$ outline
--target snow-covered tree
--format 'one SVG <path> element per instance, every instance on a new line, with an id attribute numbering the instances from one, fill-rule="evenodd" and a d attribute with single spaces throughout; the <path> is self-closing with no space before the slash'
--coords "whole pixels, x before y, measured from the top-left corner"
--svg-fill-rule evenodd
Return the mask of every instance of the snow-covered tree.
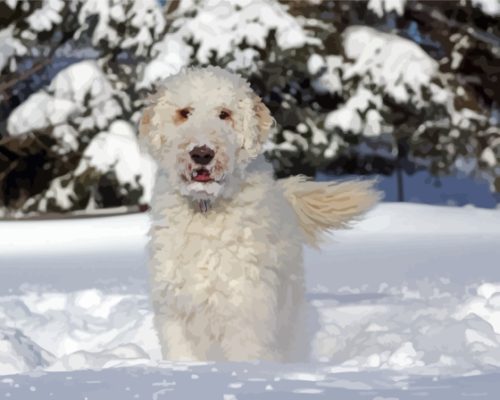
<path id="1" fill-rule="evenodd" d="M 9 23 L 0 33 L 2 53 L 0 95 L 12 104 L 22 102 L 12 110 L 6 107 L 1 111 L 9 115 L 4 124 L 7 135 L 1 147 L 0 158 L 2 187 L 3 203 L 27 211 L 58 211 L 84 208 L 144 204 L 148 201 L 151 184 L 152 162 L 141 156 L 135 137 L 135 125 L 124 121 L 130 121 L 133 114 L 134 86 L 130 83 L 137 80 L 135 65 L 149 56 L 151 46 L 164 35 L 165 21 L 163 11 L 155 1 L 93 1 L 77 0 L 69 1 L 47 0 L 42 2 L 12 1 L 1 3 L 3 10 L 10 14 Z M 74 57 L 69 66 L 47 71 L 43 70 L 46 65 L 64 63 L 68 57 Z M 25 67 L 26 60 L 36 60 Z"/>
<path id="2" fill-rule="evenodd" d="M 485 176 L 492 183 L 492 190 L 499 190 L 498 103 L 482 99 L 461 73 L 452 72 L 447 64 L 457 51 L 447 47 L 449 43 L 437 43 L 418 31 L 418 26 L 411 13 L 415 9 L 421 10 L 420 3 L 396 1 L 371 1 L 367 3 L 323 2 L 321 10 L 315 10 L 315 5 L 302 5 L 297 12 L 310 17 L 309 24 L 316 26 L 316 37 L 321 37 L 322 47 L 305 52 L 308 58 L 291 75 L 303 77 L 296 85 L 298 94 L 288 92 L 289 81 L 284 83 L 286 98 L 277 109 L 278 122 L 288 126 L 277 133 L 272 150 L 273 156 L 280 162 L 279 167 L 296 172 L 297 163 L 303 162 L 310 166 L 348 169 L 352 172 L 381 172 L 404 169 L 410 172 L 423 167 L 438 176 L 458 171 Z M 495 55 L 495 43 L 483 43 L 479 46 L 490 59 Z M 495 80 L 488 86 L 489 74 L 484 71 L 481 75 L 483 91 L 495 87 Z M 443 48 L 443 53 L 432 52 L 421 45 L 431 41 L 435 47 Z M 475 9 L 468 3 L 448 5 L 442 7 L 459 7 L 470 11 Z M 368 21 L 379 29 L 360 25 L 360 21 Z M 301 111 L 297 119 L 291 116 L 298 106 Z M 456 34 L 463 38 L 471 34 L 467 30 Z M 433 26 L 437 32 L 441 28 L 437 21 Z M 429 3 L 422 2 L 426 12 Z M 498 30 L 489 18 L 491 28 Z M 345 165 L 346 159 L 351 159 L 353 163 Z M 329 26 L 327 22 L 333 22 L 334 30 Z M 399 20 L 405 21 L 398 29 Z M 285 64 L 288 73 L 290 63 Z"/>
<path id="3" fill-rule="evenodd" d="M 354 173 L 389 173 L 425 168 L 437 175 L 461 171 L 490 180 L 493 190 L 500 191 L 499 71 L 493 67 L 498 60 L 500 10 L 484 0 L 461 1 L 457 3 L 392 0 L 372 0 L 365 2 L 246 0 L 188 0 L 160 2 L 155 0 L 45 0 L 40 2 L 9 0 L 0 1 L 0 60 L 1 82 L 0 131 L 5 137 L 0 140 L 0 202 L 12 209 L 27 211 L 59 211 L 110 206 L 148 204 L 155 165 L 139 151 L 135 138 L 136 125 L 146 96 L 164 78 L 187 66 L 217 64 L 245 75 L 276 117 L 278 126 L 266 150 L 279 176 L 297 172 L 313 175 L 317 169 Z"/>

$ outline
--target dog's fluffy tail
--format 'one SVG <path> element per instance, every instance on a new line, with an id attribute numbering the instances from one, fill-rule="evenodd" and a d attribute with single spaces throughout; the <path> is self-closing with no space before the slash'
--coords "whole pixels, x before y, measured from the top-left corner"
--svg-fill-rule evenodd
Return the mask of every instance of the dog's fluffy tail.
<path id="1" fill-rule="evenodd" d="M 305 176 L 293 176 L 279 181 L 284 189 L 285 196 L 292 205 L 298 217 L 301 226 L 310 245 L 318 246 L 327 230 L 347 228 L 351 222 L 366 212 L 380 200 L 381 196 L 374 188 L 375 181 L 371 180 L 361 181 L 349 181 L 337 183 L 309 181 Z"/>

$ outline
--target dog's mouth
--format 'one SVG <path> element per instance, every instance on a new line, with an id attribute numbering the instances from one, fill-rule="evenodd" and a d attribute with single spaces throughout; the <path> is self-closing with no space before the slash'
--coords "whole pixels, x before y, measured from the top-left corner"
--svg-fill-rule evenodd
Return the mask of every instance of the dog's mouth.
<path id="1" fill-rule="evenodd" d="M 211 175 L 210 171 L 209 171 L 205 168 L 199 168 L 195 170 L 194 169 L 191 175 L 192 181 L 200 182 L 204 183 L 213 181 L 214 180 Z"/>

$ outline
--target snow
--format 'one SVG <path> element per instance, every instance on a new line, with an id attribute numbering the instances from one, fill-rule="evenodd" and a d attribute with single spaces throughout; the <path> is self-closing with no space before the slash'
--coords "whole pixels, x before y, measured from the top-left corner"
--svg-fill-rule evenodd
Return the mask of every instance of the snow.
<path id="1" fill-rule="evenodd" d="M 327 114 L 324 124 L 326 129 L 331 130 L 338 128 L 345 132 L 351 132 L 355 134 L 363 134 L 366 136 L 376 136 L 382 133 L 381 127 L 383 122 L 382 118 L 379 113 L 374 107 L 380 108 L 382 105 L 382 101 L 381 97 L 368 90 L 363 87 L 359 87 L 355 93 L 348 99 L 346 103 L 342 105 L 337 109 Z M 362 120 L 361 115 L 366 113 L 366 123 Z"/>
<path id="2" fill-rule="evenodd" d="M 44 350 L 24 335 L 20 330 L 11 328 L 2 328 L 0 330 L 0 371 L 4 374 L 13 374 L 31 371 L 39 367 L 44 367 L 53 361 L 50 355 Z"/>
<path id="3" fill-rule="evenodd" d="M 29 100 L 24 103 L 14 111 L 8 121 L 8 131 L 11 136 L 16 136 L 27 132 L 27 128 L 31 130 L 39 130 L 52 125 L 60 124 L 65 121 L 73 114 L 77 111 L 77 107 L 75 103 L 67 100 L 54 98 L 46 92 L 42 91 L 30 96 Z M 29 126 L 26 125 L 29 120 Z"/>
<path id="4" fill-rule="evenodd" d="M 495 167 L 498 163 L 498 160 L 492 148 L 488 147 L 483 150 L 479 158 L 491 167 Z"/>
<path id="5" fill-rule="evenodd" d="M 156 0 L 144 0 L 133 2 L 128 14 L 131 16 L 130 22 L 132 27 L 137 30 L 137 34 L 134 36 L 130 36 L 125 39 L 122 44 L 122 48 L 136 48 L 136 54 L 147 54 L 147 51 L 159 35 L 163 33 L 165 26 L 165 22 L 162 11 Z M 119 6 L 115 4 L 111 11 Z M 154 34 L 150 34 L 152 30 Z"/>
<path id="6" fill-rule="evenodd" d="M 264 48 L 270 29 L 276 29 L 276 39 L 280 48 L 287 49 L 301 47 L 307 43 L 320 43 L 308 36 L 294 18 L 287 13 L 285 8 L 276 2 L 271 2 L 260 0 L 255 1 L 241 0 L 230 2 L 222 0 L 208 2 L 198 12 L 197 17 L 191 20 L 181 29 L 185 30 L 184 38 L 188 35 L 201 45 L 196 57 L 202 62 L 208 62 L 210 50 L 215 50 L 220 58 L 224 56 L 245 39 L 249 45 Z"/>
<path id="7" fill-rule="evenodd" d="M 309 57 L 307 65 L 309 71 L 313 76 L 322 72 L 312 83 L 314 88 L 319 93 L 342 93 L 342 86 L 341 73 L 344 62 L 341 56 L 329 55 L 324 58 L 318 54 L 314 54 Z"/>
<path id="8" fill-rule="evenodd" d="M 144 192 L 140 202 L 147 204 L 151 199 L 155 173 L 156 173 L 156 165 L 150 156 L 140 150 L 135 130 L 131 124 L 122 120 L 117 120 L 111 123 L 108 131 L 103 131 L 97 135 L 83 153 L 82 158 L 74 173 L 77 177 L 92 168 L 104 174 L 109 171 L 114 171 L 121 187 L 128 184 L 132 187 L 141 186 Z"/>
<path id="9" fill-rule="evenodd" d="M 16 7 L 18 0 L 6 0 L 5 2 L 8 7 L 12 10 L 14 10 Z"/>
<path id="10" fill-rule="evenodd" d="M 259 55 L 258 51 L 252 48 L 240 49 L 238 48 L 234 50 L 234 60 L 230 61 L 227 65 L 227 69 L 234 71 L 240 71 L 244 70 L 246 71 L 255 73 L 258 69 L 258 65 L 256 61 L 259 59 Z"/>
<path id="11" fill-rule="evenodd" d="M 332 158 L 336 155 L 338 150 L 340 146 L 341 139 L 337 136 L 333 136 L 329 146 L 327 148 L 324 153 L 324 155 L 328 160 L 328 158 Z"/>
<path id="12" fill-rule="evenodd" d="M 406 2 L 406 0 L 370 0 L 368 3 L 367 8 L 373 11 L 377 16 L 381 17 L 385 14 L 394 11 L 398 15 L 403 15 Z"/>
<path id="13" fill-rule="evenodd" d="M 61 0 L 43 0 L 40 8 L 37 9 L 30 15 L 26 19 L 31 29 L 37 32 L 49 31 L 56 25 L 60 24 L 62 21 L 61 11 L 62 11 L 65 5 L 65 1 Z"/>
<path id="14" fill-rule="evenodd" d="M 80 34 L 88 28 L 88 20 L 94 17 L 97 23 L 92 32 L 92 44 L 97 47 L 103 42 L 106 42 L 109 47 L 116 48 L 130 49 L 134 51 L 136 55 L 147 55 L 150 47 L 153 43 L 162 33 L 165 27 L 165 20 L 160 6 L 158 2 L 154 0 L 145 0 L 130 2 L 110 2 L 98 0 L 86 0 L 83 4 L 78 15 L 78 20 L 81 27 L 78 34 Z M 127 23 L 127 30 L 123 29 L 123 23 Z"/>
<path id="15" fill-rule="evenodd" d="M 327 116 L 324 123 L 326 129 L 331 130 L 337 127 L 341 129 L 346 132 L 352 132 L 358 134 L 361 132 L 362 125 L 362 121 L 360 116 L 357 110 L 349 107 L 348 103 L 346 106 L 331 112 Z"/>
<path id="16" fill-rule="evenodd" d="M 387 123 L 381 113 L 387 111 L 383 97 L 389 97 L 399 104 L 410 104 L 417 108 L 421 108 L 429 104 L 428 94 L 426 98 L 425 90 L 430 89 L 432 101 L 442 104 L 449 109 L 453 124 L 464 128 L 470 119 L 477 119 L 477 115 L 468 114 L 464 111 L 458 112 L 453 107 L 454 94 L 432 82 L 439 74 L 438 64 L 416 44 L 399 36 L 381 32 L 365 26 L 351 26 L 344 31 L 343 36 L 345 55 L 349 61 L 345 62 L 340 56 L 329 56 L 324 59 L 315 53 L 309 58 L 308 67 L 311 73 L 321 73 L 313 82 L 313 87 L 319 92 L 327 92 L 340 95 L 348 99 L 336 109 L 327 114 L 324 123 L 325 129 L 372 137 L 391 132 L 393 128 Z M 427 124 L 421 128 L 428 129 Z M 435 123 L 429 120 L 429 124 Z"/>
<path id="17" fill-rule="evenodd" d="M 153 46 L 153 52 L 158 54 L 155 58 L 147 64 L 144 70 L 142 79 L 138 84 L 138 88 L 146 87 L 154 82 L 158 81 L 171 75 L 178 73 L 181 69 L 189 64 L 193 51 L 192 47 L 185 43 L 183 39 L 177 35 L 168 34 L 164 36 L 163 40 Z"/>
<path id="18" fill-rule="evenodd" d="M 403 103 L 409 101 L 411 97 L 416 99 L 418 103 L 423 104 L 422 89 L 429 86 L 432 79 L 438 72 L 438 64 L 416 44 L 411 41 L 392 34 L 384 33 L 368 27 L 356 26 L 347 29 L 344 33 L 344 47 L 347 57 L 355 61 L 345 72 L 345 79 L 350 79 L 354 77 L 366 77 L 392 97 L 399 103 Z"/>
<path id="19" fill-rule="evenodd" d="M 306 118 L 306 121 L 311 130 L 312 134 L 312 138 L 311 140 L 313 145 L 319 145 L 323 144 L 326 145 L 328 144 L 328 140 L 324 131 L 318 128 L 314 122 L 308 118 Z"/>
<path id="20" fill-rule="evenodd" d="M 14 61 L 12 57 L 16 55 L 20 56 L 25 55 L 27 51 L 26 47 L 15 37 L 13 36 L 14 28 L 13 24 L 8 26 L 0 31 L 0 71 L 4 69 L 7 64 Z M 15 70 L 15 63 L 10 66 L 10 70 Z"/>
<path id="21" fill-rule="evenodd" d="M 309 73 L 313 75 L 317 74 L 323 67 L 324 69 L 325 63 L 324 58 L 318 54 L 312 54 L 309 58 L 307 62 L 307 65 Z"/>
<path id="22" fill-rule="evenodd" d="M 296 133 L 293 131 L 285 129 L 282 133 L 284 138 L 285 138 L 286 143 L 291 145 L 294 146 L 294 151 L 297 147 L 305 151 L 308 149 L 309 145 L 305 137 L 303 137 L 300 133 Z M 280 148 L 283 149 L 283 147 Z"/>
<path id="23" fill-rule="evenodd" d="M 373 397 L 406 399 L 419 392 L 430 393 L 429 398 L 456 399 L 480 391 L 493 400 L 500 366 L 500 247 L 500 211 L 466 207 L 460 208 L 388 203 L 378 206 L 350 230 L 333 232 L 320 251 L 305 248 L 312 355 L 310 363 L 285 365 L 262 363 L 170 363 L 161 361 L 147 291 L 145 250 L 149 222 L 147 214 L 51 221 L 0 221 L 0 372 L 8 376 L 0 380 L 0 390 L 22 399 L 31 386 L 39 393 L 63 399 L 66 393 L 61 381 L 91 398 L 92 389 L 100 388 L 129 396 L 176 392 L 184 398 L 201 393 L 218 393 L 243 398 L 259 393 L 286 399 L 305 394 L 331 396 L 343 393 L 352 399 L 360 391 Z"/>
<path id="24" fill-rule="evenodd" d="M 84 105 L 91 110 L 91 115 L 87 117 L 82 117 L 79 123 L 87 128 L 95 127 L 104 128 L 121 113 L 121 107 L 118 101 L 114 98 L 117 94 L 108 77 L 104 74 L 95 61 L 87 60 L 71 65 L 60 72 L 52 81 L 49 87 L 49 93 L 52 93 L 54 97 L 70 100 L 80 107 Z"/>
<path id="25" fill-rule="evenodd" d="M 345 60 L 339 56 L 324 56 L 313 54 L 308 59 L 308 70 L 314 77 L 311 85 L 319 93 L 330 93 L 343 100 L 336 108 L 325 115 L 322 128 L 326 131 L 330 144 L 323 154 L 327 158 L 334 155 L 340 145 L 339 136 L 354 135 L 372 138 L 386 134 L 391 135 L 396 128 L 394 116 L 406 109 L 410 113 L 424 113 L 430 116 L 414 129 L 413 142 L 426 141 L 437 132 L 452 136 L 461 133 L 473 134 L 481 130 L 481 126 L 487 122 L 485 117 L 473 110 L 459 104 L 466 104 L 457 100 L 464 96 L 464 91 L 457 89 L 439 69 L 439 64 L 414 42 L 396 35 L 382 32 L 366 26 L 350 26 L 343 33 Z M 492 146 L 481 148 L 480 158 L 483 162 L 482 166 L 491 169 L 497 162 Z M 456 146 L 452 143 L 442 146 L 448 155 L 456 152 Z M 484 174 L 493 187 L 493 174 L 488 172 Z M 462 162 L 459 156 L 455 162 L 455 168 L 460 169 Z M 417 161 L 425 165 L 426 161 L 419 156 Z M 290 151 L 296 151 L 294 143 L 290 143 Z M 378 2 L 377 4 L 388 4 L 388 2 Z"/>
<path id="26" fill-rule="evenodd" d="M 498 311 L 495 307 L 500 273 L 496 265 L 500 251 L 495 249 L 498 237 L 499 212 L 468 208 L 450 208 L 408 205 L 379 206 L 354 230 L 337 233 L 334 237 L 338 246 L 325 249 L 322 256 L 315 254 L 314 267 L 309 269 L 309 278 L 318 299 L 313 302 L 320 316 L 319 330 L 313 343 L 314 353 L 323 360 L 340 363 L 343 369 L 365 370 L 374 367 L 409 371 L 422 374 L 466 374 L 481 366 L 483 371 L 500 365 L 500 352 L 497 329 Z M 322 269 L 330 266 L 328 260 L 341 259 L 342 274 L 333 284 L 323 276 Z M 345 298 L 345 303 L 332 308 L 330 293 L 337 293 L 337 300 Z M 363 243 L 363 252 L 359 252 L 359 243 Z M 391 212 L 384 212 L 385 207 L 391 207 Z"/>
<path id="27" fill-rule="evenodd" d="M 213 0 L 194 4 L 183 5 L 172 21 L 172 30 L 157 44 L 153 48 L 154 59 L 146 66 L 139 87 L 146 87 L 157 81 L 177 72 L 192 62 L 191 57 L 195 58 L 196 63 L 203 64 L 208 64 L 212 56 L 220 59 L 229 55 L 234 61 L 228 65 L 234 68 L 245 67 L 250 67 L 255 63 L 249 63 L 249 59 L 259 56 L 255 50 L 242 52 L 236 50 L 244 43 L 248 46 L 264 49 L 271 30 L 275 30 L 277 45 L 283 50 L 299 48 L 309 44 L 320 46 L 320 41 L 305 30 L 298 20 L 288 13 L 286 6 L 275 1 L 257 0 L 237 0 L 233 1 L 223 0 Z M 196 54 L 193 54 L 193 47 L 187 43 L 191 41 L 197 44 Z"/>
<path id="28" fill-rule="evenodd" d="M 128 216 L 118 217 L 88 218 L 77 219 L 37 221 L 0 221 L 1 238 L 0 259 L 2 268 L 27 268 L 35 267 L 31 257 L 40 257 L 40 272 L 52 265 L 59 273 L 63 273 L 69 258 L 75 256 L 74 260 L 68 265 L 72 268 L 82 268 L 89 263 L 89 258 L 94 260 L 91 264 L 96 266 L 90 270 L 83 271 L 89 278 L 92 271 L 98 272 L 103 266 L 102 255 L 109 257 L 113 254 L 122 251 L 124 255 L 129 257 L 139 268 L 144 259 L 144 247 L 148 230 L 148 221 L 146 216 L 142 214 L 133 214 Z M 17 287 L 15 283 L 10 283 L 5 279 L 0 287 L 0 292 Z M 80 262 L 79 258 L 86 254 L 86 258 Z M 112 263 L 108 263 L 109 267 L 115 268 Z M 34 280 L 34 284 L 40 283 Z M 45 284 L 51 284 L 48 280 Z"/>
<path id="29" fill-rule="evenodd" d="M 493 17 L 500 15 L 500 1 L 498 0 L 472 0 L 472 5 L 481 9 L 484 13 L 489 15 Z"/>
<path id="30" fill-rule="evenodd" d="M 47 90 L 42 90 L 33 94 L 10 114 L 7 123 L 7 130 L 10 135 L 21 135 L 32 130 L 41 129 L 63 123 L 71 117 L 76 119 L 82 129 L 97 127 L 103 129 L 121 113 L 121 106 L 115 97 L 118 95 L 109 80 L 101 70 L 95 61 L 88 60 L 71 65 L 60 72 L 55 76 Z M 86 107 L 90 110 L 90 115 L 83 116 Z M 64 140 L 70 142 L 75 140 L 70 137 Z"/>

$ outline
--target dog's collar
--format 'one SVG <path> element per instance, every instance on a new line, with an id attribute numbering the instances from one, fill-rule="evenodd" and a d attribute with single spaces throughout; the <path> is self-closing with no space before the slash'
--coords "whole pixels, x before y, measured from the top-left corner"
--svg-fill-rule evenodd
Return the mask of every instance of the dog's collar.
<path id="1" fill-rule="evenodd" d="M 198 203 L 199 208 L 200 212 L 205 213 L 208 211 L 211 205 L 211 204 L 210 200 L 199 200 Z"/>

